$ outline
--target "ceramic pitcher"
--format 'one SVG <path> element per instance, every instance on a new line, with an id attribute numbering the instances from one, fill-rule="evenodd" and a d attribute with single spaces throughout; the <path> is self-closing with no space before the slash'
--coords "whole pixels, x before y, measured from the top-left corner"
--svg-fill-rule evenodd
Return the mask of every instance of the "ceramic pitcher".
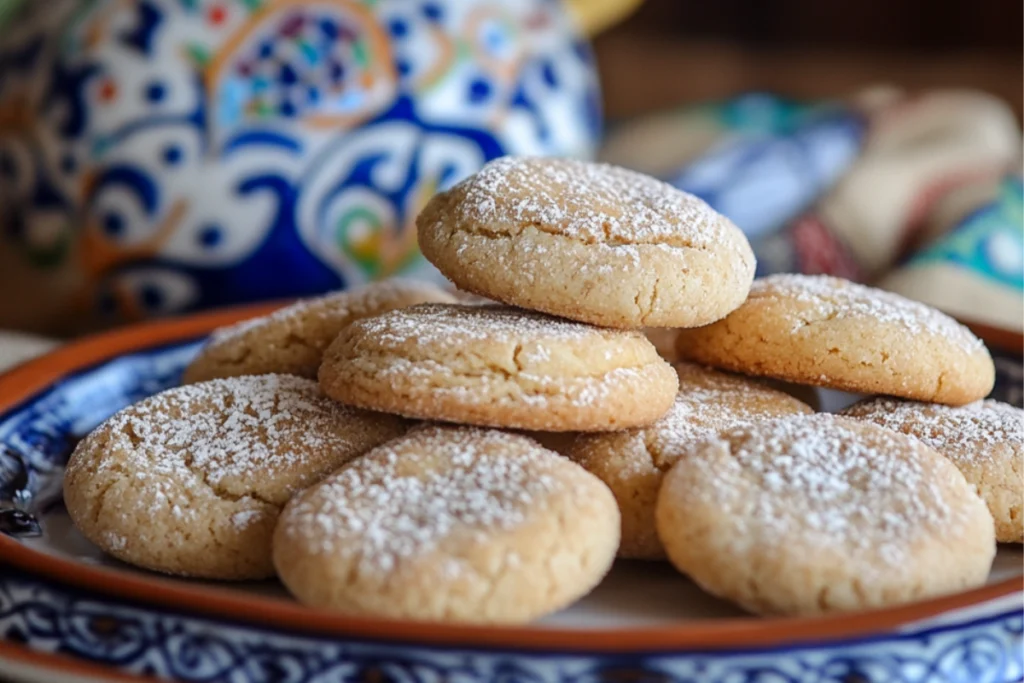
<path id="1" fill-rule="evenodd" d="M 624 2 L 576 3 L 585 13 L 551 0 L 31 0 L 6 27 L 0 43 L 0 327 L 67 333 L 155 316 L 256 300 L 292 297 L 341 288 L 394 274 L 432 275 L 417 250 L 413 220 L 426 199 L 502 154 L 591 156 L 601 127 L 598 85 L 582 22 L 592 29 L 610 19 Z"/>

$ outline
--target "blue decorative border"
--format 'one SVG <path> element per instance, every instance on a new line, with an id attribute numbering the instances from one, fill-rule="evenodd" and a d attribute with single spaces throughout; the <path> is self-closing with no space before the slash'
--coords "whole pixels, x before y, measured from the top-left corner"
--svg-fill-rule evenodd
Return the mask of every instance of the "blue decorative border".
<path id="1" fill-rule="evenodd" d="M 268 681 L 294 683 L 309 681 L 574 681 L 767 681 L 789 683 L 808 681 L 848 681 L 928 683 L 935 681 L 1006 682 L 1024 678 L 1024 616 L 1018 608 L 968 623 L 843 643 L 804 644 L 795 648 L 667 653 L 540 653 L 506 649 L 464 648 L 375 641 L 359 638 L 332 638 L 277 631 L 246 624 L 161 610 L 83 592 L 14 570 L 0 573 L 0 638 L 26 644 L 35 650 L 63 654 L 110 666 L 126 672 L 187 681 Z"/>

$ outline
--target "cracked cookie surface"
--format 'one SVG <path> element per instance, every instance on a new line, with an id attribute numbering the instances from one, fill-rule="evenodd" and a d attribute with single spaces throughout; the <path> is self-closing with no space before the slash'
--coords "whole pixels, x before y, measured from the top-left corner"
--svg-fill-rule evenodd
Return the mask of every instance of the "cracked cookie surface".
<path id="1" fill-rule="evenodd" d="M 284 510 L 274 536 L 274 559 L 280 578 L 302 603 L 349 613 L 397 618 L 486 623 L 524 623 L 569 605 L 597 585 L 611 566 L 618 543 L 619 515 L 612 495 L 600 481 L 576 465 L 527 438 L 493 430 L 424 425 L 368 453 L 295 498 Z"/>
<path id="2" fill-rule="evenodd" d="M 649 424 L 663 415 L 671 405 L 677 389 L 676 374 L 640 332 L 606 329 L 504 306 L 424 304 L 355 322 L 343 331 L 325 353 L 318 379 L 324 392 L 342 403 L 412 417 L 503 428 L 547 431 L 607 431 Z"/>
<path id="3" fill-rule="evenodd" d="M 992 400 L 981 401 L 958 407 L 881 398 L 874 398 L 857 403 L 842 411 L 843 415 L 871 422 L 917 438 L 952 461 L 987 504 L 995 522 L 997 541 L 1009 543 L 1022 543 L 1024 534 L 1024 411 L 1008 404 Z"/>
<path id="4" fill-rule="evenodd" d="M 985 504 L 951 462 L 918 440 L 869 423 L 821 414 L 770 420 L 730 429 L 686 449 L 664 478 L 656 510 L 657 528 L 671 562 L 704 589 L 760 614 L 814 614 L 878 608 L 966 590 L 985 584 L 995 552 L 994 526 Z"/>
<path id="5" fill-rule="evenodd" d="M 429 283 L 395 278 L 358 288 L 300 301 L 262 317 L 244 321 L 215 331 L 208 342 L 184 371 L 183 383 L 192 383 L 216 378 L 273 373 L 289 374 L 315 379 L 325 349 L 345 326 L 355 320 L 416 304 L 429 302 L 452 303 L 456 297 Z"/>
<path id="6" fill-rule="evenodd" d="M 720 319 L 744 300 L 754 275 L 755 259 L 743 232 L 699 199 L 648 176 L 612 166 L 570 160 L 505 157 L 490 163 L 473 176 L 431 200 L 417 219 L 419 243 L 424 256 L 462 289 L 502 302 L 602 326 L 631 329 L 646 327 L 694 327 Z"/>
<path id="7" fill-rule="evenodd" d="M 756 279 L 745 303 L 721 321 L 699 329 L 681 330 L 677 337 L 677 351 L 682 358 L 741 373 L 853 392 L 891 395 L 910 399 L 960 405 L 985 397 L 994 385 L 994 364 L 986 347 L 972 332 L 948 316 L 932 308 L 894 294 L 833 277 L 785 274 Z"/>
<path id="8" fill-rule="evenodd" d="M 170 389 L 120 411 L 82 439 L 69 461 L 64 480 L 64 501 L 75 527 L 102 550 L 125 562 L 163 573 L 224 580 L 258 579 L 273 576 L 270 540 L 279 511 L 292 495 L 380 443 L 405 433 L 406 424 L 402 419 L 341 406 L 322 395 L 314 381 L 287 375 L 265 375 L 217 380 Z"/>
<path id="9" fill-rule="evenodd" d="M 664 474 L 677 459 L 683 449 L 724 429 L 762 419 L 814 412 L 809 406 L 783 392 L 774 390 L 755 380 L 726 374 L 689 363 L 675 364 L 679 380 L 679 391 L 669 412 L 651 426 L 605 434 L 582 435 L 575 440 L 565 454 L 602 480 L 612 491 L 619 506 L 622 519 L 620 557 L 636 559 L 663 559 L 665 554 L 655 528 L 655 505 Z"/>

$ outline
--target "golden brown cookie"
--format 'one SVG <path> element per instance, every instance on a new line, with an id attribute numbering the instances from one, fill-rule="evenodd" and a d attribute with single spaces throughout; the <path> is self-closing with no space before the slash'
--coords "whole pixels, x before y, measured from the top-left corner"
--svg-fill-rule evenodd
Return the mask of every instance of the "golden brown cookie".
<path id="1" fill-rule="evenodd" d="M 224 580 L 262 579 L 273 575 L 271 537 L 280 510 L 294 493 L 313 483 L 351 459 L 406 430 L 402 419 L 341 406 L 323 396 L 314 381 L 287 375 L 266 375 L 216 380 L 167 390 L 122 410 L 89 434 L 73 452 L 64 479 L 64 500 L 71 519 L 83 535 L 106 552 L 133 565 L 170 574 Z"/>
<path id="2" fill-rule="evenodd" d="M 356 320 L 411 305 L 430 302 L 450 303 L 456 301 L 454 297 L 433 284 L 403 279 L 393 279 L 312 299 L 305 299 L 265 316 L 217 330 L 184 372 L 183 383 L 192 383 L 216 378 L 273 373 L 289 374 L 315 379 L 325 349 L 345 326 Z"/>
<path id="3" fill-rule="evenodd" d="M 355 614 L 440 621 L 495 623 L 524 623 L 567 606 L 596 586 L 611 566 L 618 543 L 619 518 L 614 499 L 602 483 L 576 465 L 527 438 L 493 430 L 427 426 L 376 449 L 295 498 L 283 512 L 274 537 L 274 559 L 280 578 L 302 603 Z"/>
<path id="4" fill-rule="evenodd" d="M 419 244 L 426 258 L 462 289 L 512 305 L 608 327 L 635 329 L 646 327 L 693 327 L 720 319 L 744 301 L 756 268 L 753 253 L 742 231 L 699 199 L 651 177 L 613 166 L 561 159 L 504 157 L 486 165 L 479 172 L 431 200 L 417 219 Z"/>
<path id="5" fill-rule="evenodd" d="M 344 330 L 326 352 L 319 376 L 324 393 L 343 403 L 418 418 L 506 428 L 546 431 L 605 431 L 648 424 L 662 416 L 670 407 L 677 388 L 676 374 L 640 332 L 605 329 L 503 306 L 424 304 L 356 322 Z"/>
<path id="6" fill-rule="evenodd" d="M 994 519 L 997 540 L 1001 542 L 1020 543 L 1024 540 L 1024 518 L 1022 512 L 1024 495 L 1024 411 L 1005 403 L 987 400 L 958 407 L 881 398 L 874 398 L 857 403 L 842 411 L 843 415 L 872 422 L 917 438 L 951 460 L 985 501 Z"/>
<path id="7" fill-rule="evenodd" d="M 984 344 L 965 327 L 939 311 L 900 296 L 833 277 L 780 274 L 756 280 L 745 303 L 726 318 L 707 327 L 680 331 L 676 347 L 683 358 L 742 373 L 860 393 L 875 393 L 957 405 L 983 398 L 994 385 L 994 365 Z"/>
<path id="8" fill-rule="evenodd" d="M 811 614 L 879 608 L 964 590 L 985 584 L 995 552 L 994 526 L 985 504 L 952 463 L 918 440 L 862 421 L 821 414 L 770 420 L 731 429 L 687 449 L 664 478 L 656 510 L 657 530 L 672 563 L 707 591 L 761 614 Z"/>
<path id="9" fill-rule="evenodd" d="M 620 557 L 639 559 L 660 559 L 666 556 L 655 527 L 655 505 L 663 476 L 685 448 L 724 429 L 760 419 L 813 412 L 810 407 L 782 392 L 773 390 L 756 381 L 719 372 L 688 363 L 675 365 L 679 378 L 679 390 L 673 406 L 666 415 L 649 427 L 604 434 L 581 435 L 567 452 L 568 456 L 602 480 L 612 491 L 620 508 L 622 521 Z"/>

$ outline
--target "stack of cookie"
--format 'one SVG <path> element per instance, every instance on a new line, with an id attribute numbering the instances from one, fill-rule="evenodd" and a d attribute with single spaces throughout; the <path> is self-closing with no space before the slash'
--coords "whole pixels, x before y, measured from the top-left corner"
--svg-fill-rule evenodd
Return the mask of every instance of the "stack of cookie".
<path id="1" fill-rule="evenodd" d="M 598 584 L 616 558 L 667 559 L 706 589 L 759 613 L 808 613 L 882 606 L 962 589 L 985 582 L 998 538 L 1021 542 L 1021 413 L 1005 406 L 978 402 L 992 386 L 992 359 L 972 333 L 938 312 L 898 297 L 831 278 L 785 276 L 753 281 L 754 257 L 741 231 L 697 199 L 653 179 L 614 167 L 559 160 L 501 159 L 430 202 L 418 220 L 421 251 L 465 293 L 500 303 L 467 302 L 426 284 L 396 281 L 308 301 L 216 333 L 184 374 L 187 383 L 120 412 L 81 443 L 69 465 L 64 492 L 71 517 L 87 537 L 118 558 L 153 570 L 218 579 L 278 577 L 306 604 L 353 613 L 435 620 L 525 622 L 568 605 Z M 916 400 L 879 399 L 849 408 L 847 416 L 818 415 L 793 392 L 750 376 Z M 667 363 L 645 335 L 654 327 L 663 347 L 691 362 Z"/>

